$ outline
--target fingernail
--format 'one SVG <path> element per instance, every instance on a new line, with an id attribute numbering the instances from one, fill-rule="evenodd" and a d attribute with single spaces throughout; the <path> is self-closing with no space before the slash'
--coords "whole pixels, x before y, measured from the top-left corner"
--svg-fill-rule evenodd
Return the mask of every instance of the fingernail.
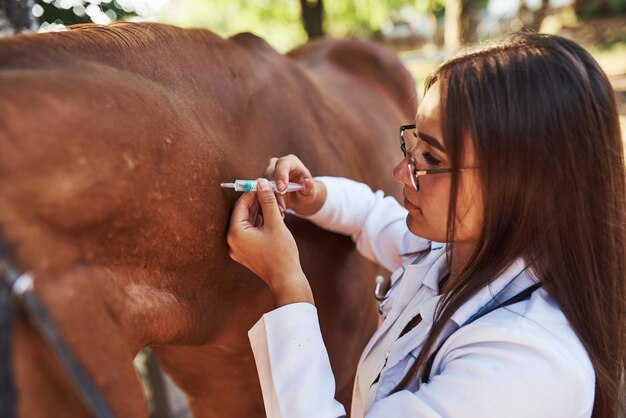
<path id="1" fill-rule="evenodd" d="M 282 180 L 278 180 L 276 183 L 276 184 L 278 191 L 283 191 L 285 188 L 285 182 Z"/>
<path id="2" fill-rule="evenodd" d="M 270 186 L 268 180 L 264 179 L 260 179 L 257 183 L 257 190 L 262 191 L 266 191 L 270 189 Z"/>

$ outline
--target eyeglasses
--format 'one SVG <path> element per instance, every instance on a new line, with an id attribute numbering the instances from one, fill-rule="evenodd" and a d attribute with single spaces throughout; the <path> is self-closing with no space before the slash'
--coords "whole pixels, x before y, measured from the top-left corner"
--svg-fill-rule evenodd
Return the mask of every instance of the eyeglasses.
<path id="1" fill-rule="evenodd" d="M 404 132 L 407 130 L 416 130 L 416 124 L 412 124 L 410 125 L 402 125 L 400 128 L 400 139 L 401 143 L 400 147 L 405 159 L 406 158 L 412 184 L 416 191 L 420 191 L 419 182 L 419 177 L 427 175 L 449 173 L 453 171 L 451 168 L 431 169 L 418 169 L 415 160 L 411 154 L 406 148 L 406 143 L 404 137 Z M 412 133 L 418 138 L 416 132 Z"/>

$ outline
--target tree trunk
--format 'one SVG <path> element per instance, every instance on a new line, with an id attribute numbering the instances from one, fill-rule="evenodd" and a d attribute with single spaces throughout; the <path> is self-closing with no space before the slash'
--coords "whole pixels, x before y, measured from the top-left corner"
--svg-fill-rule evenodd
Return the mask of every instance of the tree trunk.
<path id="1" fill-rule="evenodd" d="M 462 12 L 463 0 L 446 0 L 445 14 L 444 45 L 445 49 L 451 52 L 457 51 L 461 45 L 462 23 Z"/>
<path id="2" fill-rule="evenodd" d="M 532 21 L 529 23 L 528 28 L 533 31 L 538 32 L 540 29 L 543 21 L 547 15 L 549 10 L 549 0 L 542 0 L 540 8 L 533 12 L 532 17 Z"/>
<path id="3" fill-rule="evenodd" d="M 461 19 L 461 44 L 465 45 L 469 45 L 473 43 L 477 40 L 477 35 L 478 17 L 476 11 L 476 0 L 462 0 Z"/>
<path id="4" fill-rule="evenodd" d="M 578 16 L 585 17 L 589 15 L 604 16 L 610 14 L 610 0 L 575 0 L 573 5 L 575 11 Z"/>
<path id="5" fill-rule="evenodd" d="M 611 10 L 610 0 L 597 0 L 597 7 L 596 11 L 599 16 L 609 16 L 611 11 L 610 8 Z"/>
<path id="6" fill-rule="evenodd" d="M 533 11 L 527 7 L 525 0 L 519 0 L 519 4 L 516 19 L 518 23 L 515 25 L 514 30 L 527 29 L 537 33 L 540 29 L 543 21 L 547 15 L 550 7 L 549 4 L 549 0 L 541 0 L 541 4 L 539 8 Z"/>
<path id="7" fill-rule="evenodd" d="M 0 0 L 0 35 L 7 35 L 24 31 L 35 30 L 36 26 L 33 16 L 31 12 L 33 5 L 33 0 Z"/>
<path id="8" fill-rule="evenodd" d="M 574 9 L 577 15 L 580 15 L 582 11 L 585 7 L 588 2 L 588 0 L 575 0 L 573 6 Z"/>
<path id="9" fill-rule="evenodd" d="M 302 13 L 301 13 L 303 24 L 309 40 L 310 40 L 324 36 L 323 25 L 323 0 L 300 0 L 301 8 Z"/>

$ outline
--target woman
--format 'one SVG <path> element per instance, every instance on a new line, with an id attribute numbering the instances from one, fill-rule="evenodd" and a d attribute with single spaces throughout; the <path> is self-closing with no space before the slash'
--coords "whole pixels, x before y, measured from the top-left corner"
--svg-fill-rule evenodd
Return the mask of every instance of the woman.
<path id="1" fill-rule="evenodd" d="M 299 264 L 296 243 L 280 217 L 284 206 L 329 230 L 351 235 L 361 253 L 394 272 L 387 300 L 380 307 L 385 319 L 363 352 L 355 380 L 352 417 L 612 417 L 617 415 L 625 358 L 626 197 L 623 147 L 614 96 L 607 78 L 592 57 L 577 44 L 561 37 L 520 33 L 499 44 L 453 57 L 438 67 L 426 83 L 426 92 L 413 126 L 401 127 L 403 158 L 394 169 L 393 177 L 404 185 L 404 205 L 347 179 L 314 178 L 294 155 L 272 160 L 265 174 L 279 182 L 296 181 L 306 185 L 302 192 L 275 197 L 263 180 L 257 193 L 244 194 L 234 207 L 228 238 L 232 258 L 256 273 L 275 293 L 277 309 L 264 315 L 249 333 L 258 368 L 268 417 L 337 417 L 345 414 L 343 406 L 334 400 L 334 381 L 319 329 L 311 290 Z M 260 203 L 262 216 L 252 216 Z"/>

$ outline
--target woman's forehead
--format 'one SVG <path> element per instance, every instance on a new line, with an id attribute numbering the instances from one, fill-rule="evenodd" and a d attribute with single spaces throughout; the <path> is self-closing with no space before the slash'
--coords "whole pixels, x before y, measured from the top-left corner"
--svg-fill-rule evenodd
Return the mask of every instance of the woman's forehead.
<path id="1" fill-rule="evenodd" d="M 441 115 L 439 82 L 436 82 L 426 91 L 422 101 L 419 106 L 416 119 L 417 130 L 433 137 L 445 147 L 445 142 L 442 136 L 441 127 Z M 462 139 L 464 144 L 463 148 L 464 150 L 462 159 L 465 165 L 476 165 L 473 141 L 469 134 L 464 134 Z"/>
<path id="2" fill-rule="evenodd" d="M 421 128 L 439 128 L 440 110 L 440 96 L 438 84 L 436 83 L 427 90 L 419 106 L 416 118 L 417 125 Z"/>

